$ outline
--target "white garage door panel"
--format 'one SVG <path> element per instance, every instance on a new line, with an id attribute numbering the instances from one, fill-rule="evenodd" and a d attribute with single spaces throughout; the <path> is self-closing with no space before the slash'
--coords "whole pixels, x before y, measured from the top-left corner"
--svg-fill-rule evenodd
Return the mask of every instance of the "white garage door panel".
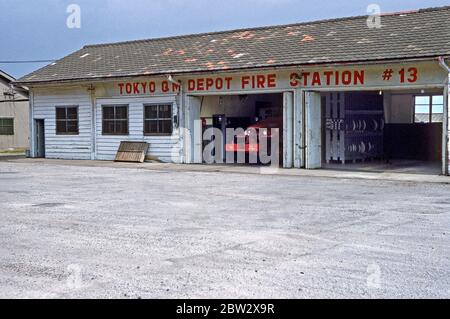
<path id="1" fill-rule="evenodd" d="M 305 95 L 306 123 L 306 169 L 314 169 L 321 168 L 321 123 L 321 98 L 319 93 L 313 92 L 306 92 Z"/>

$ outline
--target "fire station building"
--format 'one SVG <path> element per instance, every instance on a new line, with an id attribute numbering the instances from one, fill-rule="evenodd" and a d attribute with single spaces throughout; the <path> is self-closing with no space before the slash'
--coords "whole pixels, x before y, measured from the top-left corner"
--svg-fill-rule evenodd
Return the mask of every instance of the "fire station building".
<path id="1" fill-rule="evenodd" d="M 449 110 L 450 6 L 380 16 L 382 24 L 376 27 L 368 25 L 366 16 L 345 18 L 287 25 L 106 44 L 90 45 L 18 80 L 16 84 L 25 85 L 30 88 L 30 156 L 60 159 L 113 160 L 122 141 L 148 142 L 148 159 L 178 163 L 204 163 L 202 155 L 206 142 L 201 134 L 206 128 L 213 127 L 223 131 L 229 128 L 245 128 L 271 120 L 279 123 L 283 167 L 312 169 L 332 167 L 337 168 L 368 169 L 379 167 L 414 172 L 449 174 Z"/>

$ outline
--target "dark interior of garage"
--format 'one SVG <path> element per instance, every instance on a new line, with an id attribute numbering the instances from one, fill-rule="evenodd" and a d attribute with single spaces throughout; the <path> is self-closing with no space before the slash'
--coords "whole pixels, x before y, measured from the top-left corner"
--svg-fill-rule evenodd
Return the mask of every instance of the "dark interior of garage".
<path id="1" fill-rule="evenodd" d="M 411 92 L 339 92 L 322 94 L 322 162 L 324 168 L 372 171 L 388 171 L 393 170 L 398 172 L 438 174 L 441 168 L 442 144 L 442 95 L 437 92 L 427 93 L 423 91 Z"/>
<path id="2" fill-rule="evenodd" d="M 200 112 L 203 132 L 210 128 L 218 129 L 223 134 L 222 141 L 223 152 L 221 156 L 223 163 L 232 164 L 254 164 L 258 165 L 267 164 L 261 162 L 258 154 L 260 142 L 258 137 L 257 145 L 253 142 L 249 141 L 248 132 L 253 128 L 258 135 L 262 129 L 269 129 L 278 128 L 280 133 L 279 150 L 281 155 L 283 142 L 282 138 L 283 114 L 283 94 L 279 94 L 258 94 L 211 96 L 204 96 L 201 103 Z M 232 146 L 230 141 L 227 140 L 226 133 L 228 129 L 239 130 L 241 128 L 245 135 L 245 145 L 239 145 L 238 141 L 236 136 Z M 203 144 L 204 148 L 213 141 L 204 139 Z M 268 139 L 269 156 L 271 147 L 271 135 Z M 239 161 L 239 154 L 243 154 L 244 161 Z M 253 162 L 250 153 L 255 153 L 255 159 Z M 229 162 L 232 156 L 233 162 Z M 213 152 L 217 152 L 216 148 Z"/>
<path id="3" fill-rule="evenodd" d="M 425 124 L 419 123 L 414 123 L 410 124 L 387 124 L 385 128 L 384 143 L 385 152 L 388 159 L 427 161 L 438 162 L 441 160 L 442 152 L 442 123 L 429 123 Z"/>

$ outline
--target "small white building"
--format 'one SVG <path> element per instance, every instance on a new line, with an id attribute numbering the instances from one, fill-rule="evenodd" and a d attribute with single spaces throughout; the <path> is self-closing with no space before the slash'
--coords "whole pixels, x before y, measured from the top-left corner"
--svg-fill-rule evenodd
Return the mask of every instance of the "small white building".
<path id="1" fill-rule="evenodd" d="M 9 150 L 24 150 L 28 149 L 29 143 L 29 124 L 29 107 L 28 92 L 26 88 L 20 87 L 15 87 L 11 84 L 16 80 L 12 76 L 0 70 L 0 151 Z"/>
<path id="2" fill-rule="evenodd" d="M 205 144 L 202 132 L 210 126 L 220 130 L 250 127 L 260 119 L 281 117 L 283 167 L 314 169 L 339 164 L 360 166 L 369 161 L 398 161 L 402 163 L 430 163 L 438 167 L 438 173 L 449 171 L 448 114 L 450 38 L 448 30 L 450 6 L 410 12 L 382 15 L 380 28 L 370 28 L 364 16 L 278 26 L 88 46 L 48 66 L 20 79 L 18 83 L 30 87 L 31 156 L 64 159 L 113 160 L 121 141 L 145 141 L 150 144 L 148 157 L 166 162 L 187 163 L 202 163 Z"/>

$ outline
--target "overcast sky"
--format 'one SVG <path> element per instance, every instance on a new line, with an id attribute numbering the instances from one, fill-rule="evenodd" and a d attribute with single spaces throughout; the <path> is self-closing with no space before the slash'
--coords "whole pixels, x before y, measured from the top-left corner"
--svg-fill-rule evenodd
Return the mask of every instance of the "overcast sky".
<path id="1" fill-rule="evenodd" d="M 0 61 L 35 60 L 44 60 L 61 58 L 87 44 L 111 42 L 232 29 L 239 28 L 292 23 L 330 18 L 360 15 L 366 15 L 368 4 L 377 3 L 383 12 L 393 12 L 428 7 L 450 5 L 450 0 L 374 0 L 370 1 L 358 0 L 339 1 L 335 0 L 308 1 L 302 0 L 129 0 L 34 0 L 0 0 Z M 0 64 L 0 68 L 16 77 L 22 76 L 46 64 Z M 66 11 L 69 4 L 78 4 L 81 9 L 81 29 L 71 29 L 65 24 L 69 15 Z"/>

